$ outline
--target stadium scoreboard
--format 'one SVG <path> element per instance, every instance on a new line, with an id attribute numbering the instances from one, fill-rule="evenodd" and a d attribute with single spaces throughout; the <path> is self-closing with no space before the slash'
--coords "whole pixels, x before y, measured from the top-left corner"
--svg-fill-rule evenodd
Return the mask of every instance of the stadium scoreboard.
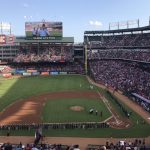
<path id="1" fill-rule="evenodd" d="M 27 22 L 25 23 L 25 27 L 26 39 L 34 40 L 32 39 L 39 40 L 61 40 L 62 38 L 62 34 L 63 34 L 62 30 L 63 30 L 62 22 Z"/>

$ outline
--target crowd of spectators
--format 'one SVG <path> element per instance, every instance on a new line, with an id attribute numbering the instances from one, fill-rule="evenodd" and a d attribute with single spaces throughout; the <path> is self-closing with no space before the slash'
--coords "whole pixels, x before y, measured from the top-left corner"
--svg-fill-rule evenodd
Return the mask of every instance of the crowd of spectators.
<path id="1" fill-rule="evenodd" d="M 127 59 L 139 61 L 150 62 L 150 49 L 143 49 L 145 50 L 139 49 L 114 49 L 100 50 L 101 49 L 94 51 L 90 50 L 92 51 L 88 51 L 88 58 L 91 59 Z"/>
<path id="2" fill-rule="evenodd" d="M 94 48 L 103 47 L 108 47 L 106 48 L 113 47 L 126 47 L 130 46 L 131 48 L 131 46 L 138 47 L 143 47 L 150 46 L 150 33 L 143 33 L 138 34 L 124 34 L 118 35 L 102 36 L 92 36 L 88 37 L 88 39 L 90 42 L 90 47 Z"/>
<path id="3" fill-rule="evenodd" d="M 20 141 L 20 144 L 10 144 L 9 142 L 7 143 L 2 143 L 0 146 L 0 150 L 80 150 L 79 147 L 79 145 L 73 145 L 69 146 L 71 145 L 56 144 L 44 144 L 46 143 L 42 144 L 43 143 L 39 144 L 33 144 L 35 143 L 26 144 L 22 144 Z"/>
<path id="4" fill-rule="evenodd" d="M 31 143 L 29 144 L 22 144 L 21 142 L 18 144 L 12 144 L 8 142 L 6 143 L 1 143 L 0 146 L 0 150 L 80 150 L 80 145 L 76 144 L 69 145 L 59 144 L 51 144 L 48 142 L 44 142 L 44 140 L 43 140 L 38 144 Z M 108 141 L 107 140 L 105 144 L 101 145 L 88 144 L 87 148 L 85 149 L 90 150 L 149 150 L 150 148 L 150 146 L 146 144 L 145 139 L 139 139 L 131 140 L 127 141 L 126 139 L 124 140 L 117 140 L 119 141 L 115 143 L 115 142 Z"/>
<path id="5" fill-rule="evenodd" d="M 119 89 L 122 91 L 130 93 L 136 93 L 145 98 L 149 100 L 150 100 L 150 73 L 147 72 L 136 66 L 136 63 L 129 63 L 120 61 L 110 60 L 98 60 L 96 61 L 90 61 L 89 65 L 90 67 L 91 72 L 95 80 L 100 83 L 113 87 L 115 89 Z"/>
<path id="6" fill-rule="evenodd" d="M 26 52 L 20 51 L 14 59 L 13 61 L 16 62 L 44 62 L 52 62 L 63 61 L 67 61 L 72 60 L 73 51 L 71 47 L 59 48 L 55 47 L 51 47 L 51 48 L 44 50 L 40 50 L 38 53 L 38 50 L 34 51 L 29 51 L 25 53 Z"/>
<path id="7" fill-rule="evenodd" d="M 87 150 L 149 150 L 150 148 L 149 146 L 145 144 L 145 139 L 136 139 L 132 141 L 120 140 L 119 142 L 115 143 L 108 141 L 107 141 L 105 145 L 95 145 L 89 144 Z"/>

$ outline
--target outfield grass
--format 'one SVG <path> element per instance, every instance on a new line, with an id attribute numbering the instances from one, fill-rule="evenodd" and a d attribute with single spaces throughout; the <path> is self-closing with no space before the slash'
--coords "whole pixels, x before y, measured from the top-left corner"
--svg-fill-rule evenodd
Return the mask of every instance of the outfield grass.
<path id="1" fill-rule="evenodd" d="M 49 122 L 53 123 L 58 122 L 56 123 L 71 122 L 99 122 L 103 121 L 109 117 L 111 115 L 102 101 L 103 100 L 97 99 L 92 99 L 78 98 L 76 99 L 65 99 L 53 100 L 47 101 L 47 102 L 44 109 L 43 110 L 43 122 Z M 84 108 L 84 110 L 79 112 L 70 110 L 70 106 L 71 108 L 73 106 L 80 106 Z M 98 111 L 98 115 L 95 114 L 95 111 L 93 114 L 89 114 L 89 110 L 92 108 L 93 108 Z M 103 112 L 103 116 L 101 118 L 100 114 L 101 110 Z"/>
<path id="2" fill-rule="evenodd" d="M 36 77 L 24 78 L 16 79 L 0 80 L 0 111 L 1 111 L 6 107 L 12 103 L 18 100 L 19 100 L 35 95 L 39 95 L 42 93 L 58 91 L 73 91 L 71 90 L 82 91 L 89 90 L 90 85 L 87 80 L 84 76 L 71 76 L 65 75 L 67 76 L 52 76 L 42 77 L 40 76 Z M 103 129 L 92 129 L 86 130 L 80 129 L 68 130 L 70 129 L 63 130 L 59 129 L 55 130 L 56 129 L 43 130 L 44 135 L 49 136 L 57 136 L 68 137 L 66 136 L 72 137 L 70 136 L 77 137 L 119 137 L 117 138 L 124 137 L 143 137 L 150 136 L 150 125 L 146 123 L 144 124 L 141 123 L 143 119 L 137 114 L 134 111 L 132 116 L 131 117 L 132 122 L 133 120 L 134 125 L 129 129 L 119 129 L 121 130 L 109 128 Z M 111 100 L 110 96 L 106 93 L 106 91 L 99 88 L 98 89 L 99 91 L 105 95 L 107 99 L 111 102 L 112 106 L 121 114 L 119 115 L 123 115 L 122 113 L 115 103 Z M 19 131 L 11 131 L 11 135 L 30 135 L 34 136 L 34 130 L 29 131 L 25 130 L 26 131 L 17 130 Z M 0 135 L 6 135 L 7 131 L 0 131 Z M 132 110 L 123 104 L 129 111 L 133 111 Z M 52 104 L 47 103 L 49 104 L 45 107 L 47 107 Z M 137 124 L 137 120 L 139 120 L 139 124 Z M 97 91 L 96 87 L 93 89 Z M 80 87 L 80 84 L 82 84 L 82 87 Z M 48 109 L 47 112 L 45 113 L 48 113 Z"/>
<path id="3" fill-rule="evenodd" d="M 30 96 L 39 95 L 42 93 L 60 91 L 70 91 L 74 90 L 76 91 L 89 90 L 89 87 L 90 85 L 84 76 L 69 75 L 69 76 L 60 75 L 58 76 L 51 76 L 41 77 L 43 76 L 32 77 L 20 78 L 4 80 L 1 79 L 0 82 L 0 111 L 1 111 L 9 105 L 14 102 L 20 100 L 30 97 Z M 82 85 L 80 88 L 80 84 Z"/>

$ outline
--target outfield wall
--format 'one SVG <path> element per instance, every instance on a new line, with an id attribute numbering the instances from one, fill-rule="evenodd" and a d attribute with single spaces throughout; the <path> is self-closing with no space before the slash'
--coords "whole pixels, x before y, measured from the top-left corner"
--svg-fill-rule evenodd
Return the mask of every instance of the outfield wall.
<path id="1" fill-rule="evenodd" d="M 46 70 L 41 71 L 30 69 L 32 70 L 28 69 L 27 70 L 21 69 L 12 69 L 14 70 L 7 73 L 0 73 L 0 77 L 1 76 L 5 78 L 8 78 L 14 76 L 14 75 L 25 76 L 36 76 L 40 75 L 44 76 L 55 75 L 60 75 L 75 74 L 82 74 L 77 71 L 44 71 Z"/>

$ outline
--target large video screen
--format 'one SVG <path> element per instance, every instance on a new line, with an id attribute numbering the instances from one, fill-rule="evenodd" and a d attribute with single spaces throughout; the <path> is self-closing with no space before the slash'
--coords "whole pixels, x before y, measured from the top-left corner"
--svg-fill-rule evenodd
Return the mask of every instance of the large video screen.
<path id="1" fill-rule="evenodd" d="M 43 37 L 41 38 L 48 37 L 62 37 L 62 22 L 26 22 L 25 24 L 25 28 L 26 36 L 27 38 L 40 39 L 39 37 Z"/>

